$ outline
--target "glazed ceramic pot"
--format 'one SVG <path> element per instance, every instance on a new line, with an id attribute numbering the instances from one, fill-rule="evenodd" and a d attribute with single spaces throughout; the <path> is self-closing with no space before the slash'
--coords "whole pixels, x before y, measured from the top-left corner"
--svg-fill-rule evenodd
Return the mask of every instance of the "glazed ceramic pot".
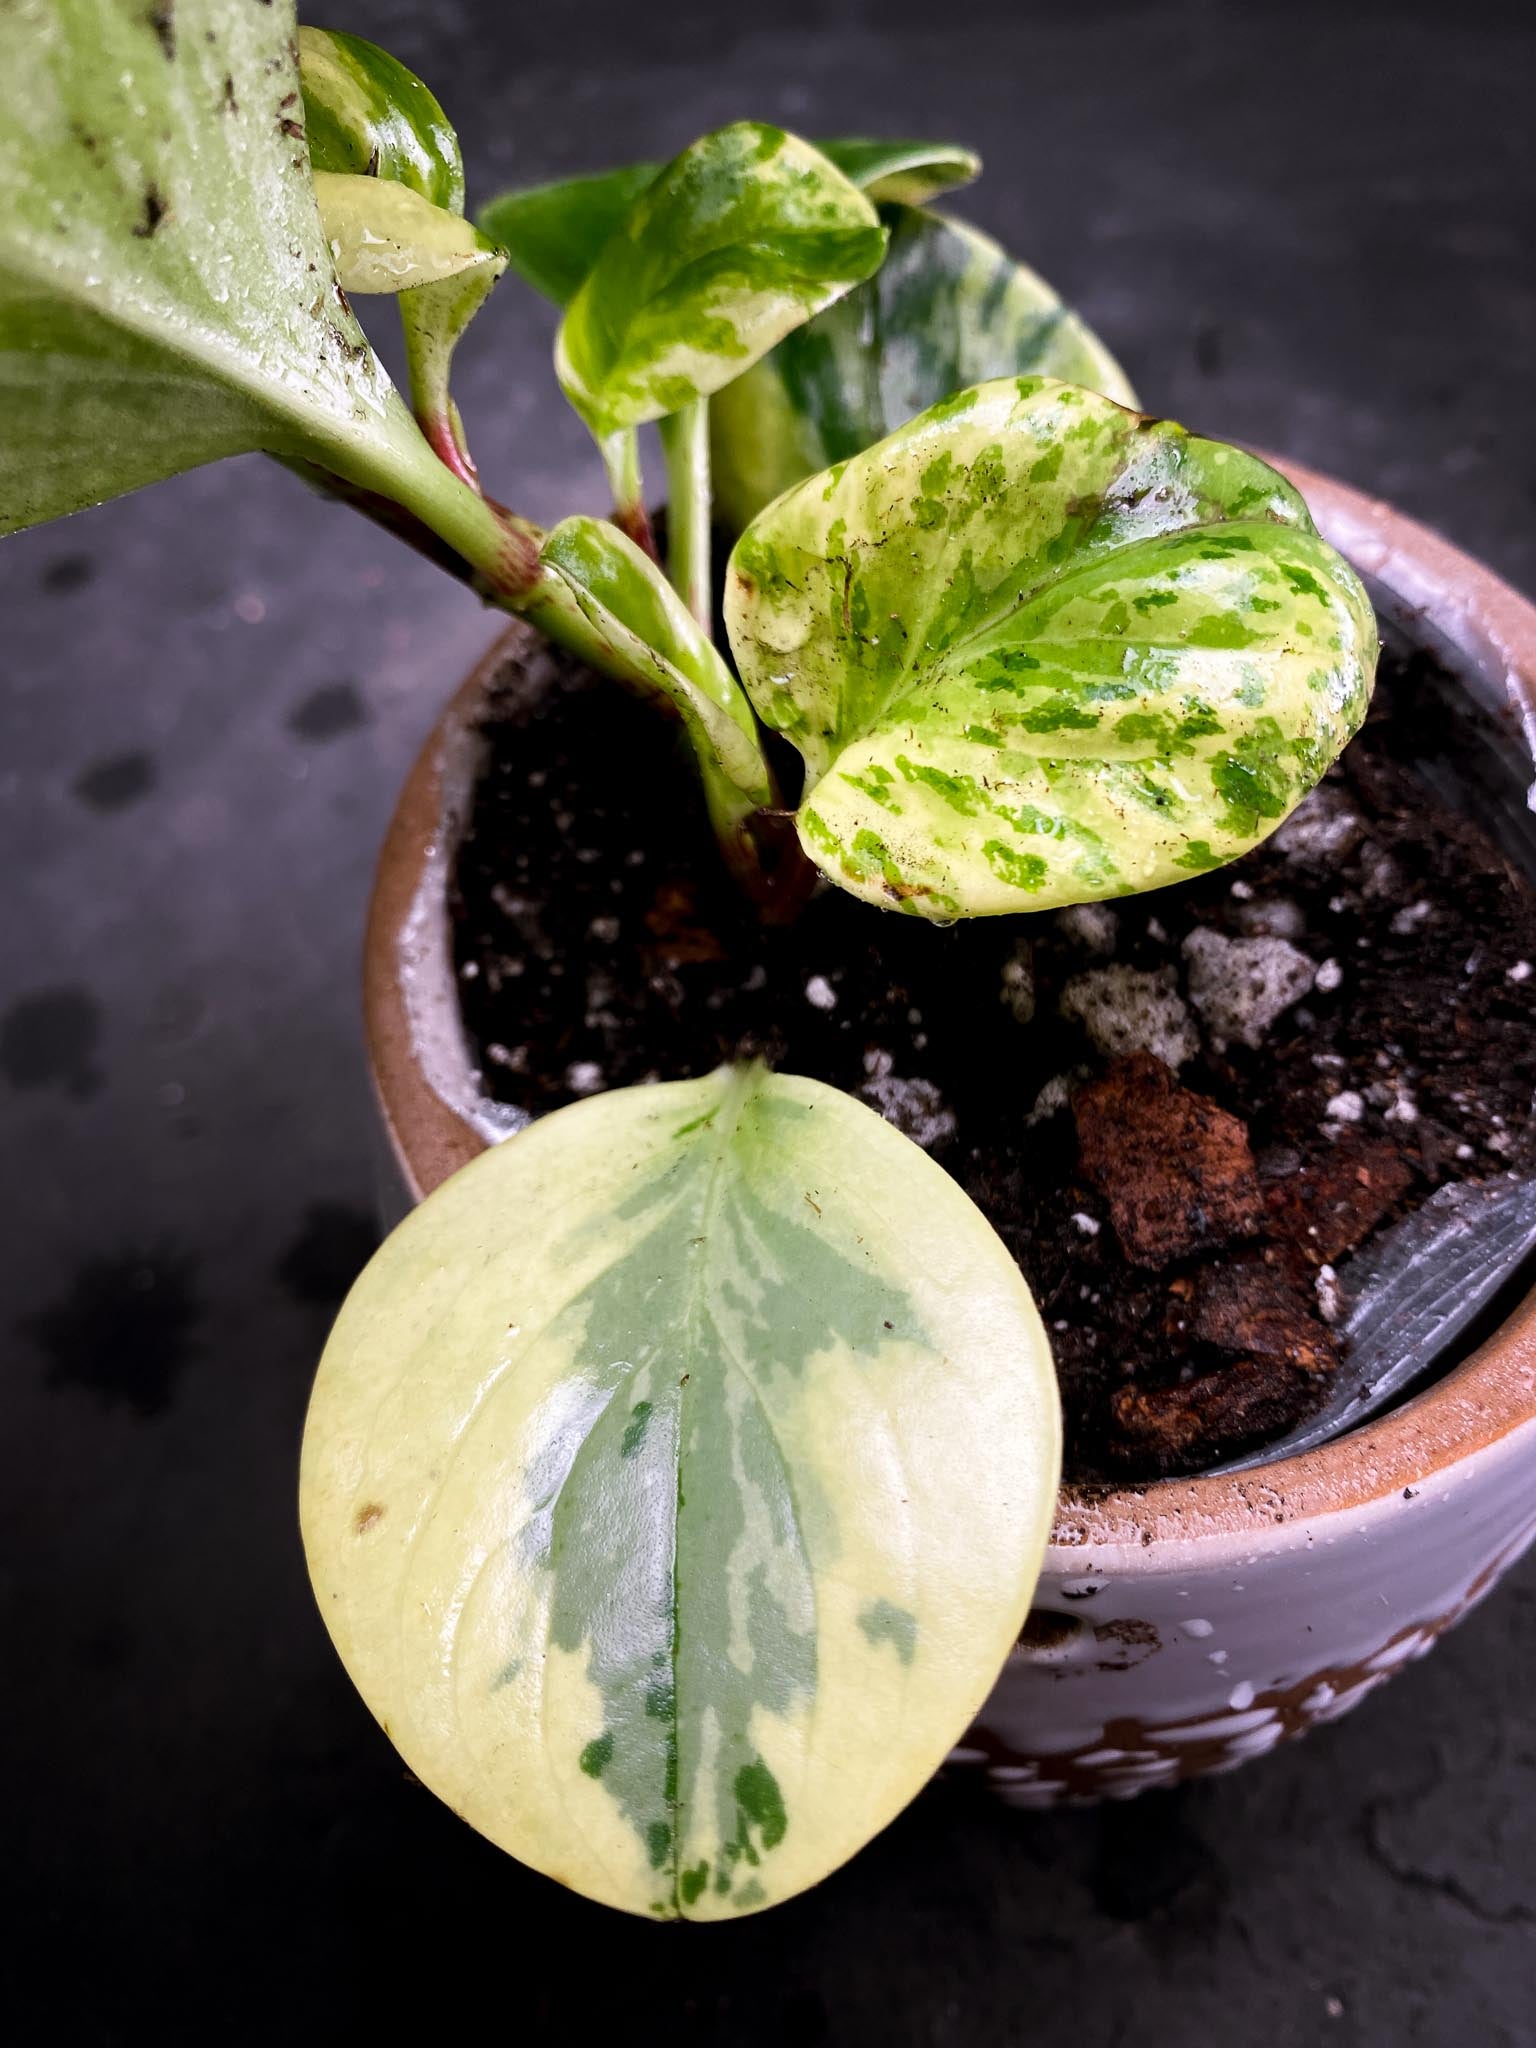
<path id="1" fill-rule="evenodd" d="M 1536 1295 L 1469 1359 L 1421 1396 L 1311 1452 L 1233 1474 L 1155 1483 L 1089 1498 L 1064 1490 L 1031 1622 L 954 1761 L 985 1770 L 1002 1796 L 1023 1806 L 1119 1795 L 1234 1766 L 1343 1713 L 1417 1655 L 1481 1597 L 1536 1536 Z M 491 688 L 511 669 L 533 690 L 552 658 L 528 628 L 513 627 L 458 693 L 408 780 L 382 853 L 366 948 L 366 1009 L 370 1057 L 392 1161 L 405 1200 L 418 1199 L 508 1129 L 508 1111 L 480 1096 L 459 1017 L 444 888 L 480 756 L 475 727 Z M 1464 554 L 1397 512 L 1317 474 L 1282 464 L 1304 493 L 1322 530 L 1370 580 L 1378 606 L 1441 652 L 1472 695 L 1516 725 L 1522 747 L 1536 739 L 1536 609 Z"/>

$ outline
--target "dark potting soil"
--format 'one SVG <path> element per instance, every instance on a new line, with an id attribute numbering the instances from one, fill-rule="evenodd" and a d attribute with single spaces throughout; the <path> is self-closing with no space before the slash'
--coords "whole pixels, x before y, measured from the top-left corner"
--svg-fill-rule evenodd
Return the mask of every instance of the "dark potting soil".
<path id="1" fill-rule="evenodd" d="M 1070 910 L 933 927 L 822 887 L 790 926 L 766 928 L 722 872 L 674 726 L 571 663 L 533 698 L 511 678 L 485 718 L 486 755 L 456 866 L 452 902 L 463 1014 L 488 1094 L 536 1114 L 604 1088 L 697 1074 L 750 1054 L 859 1095 L 930 1152 L 978 1202 L 1020 1262 L 1051 1333 L 1066 1409 L 1068 1470 L 1079 1480 L 1132 1479 L 1200 1469 L 1287 1431 L 1320 1402 L 1338 1358 L 1339 1269 L 1381 1230 L 1445 1182 L 1528 1170 L 1536 1159 L 1536 894 L 1487 836 L 1433 794 L 1421 766 L 1441 754 L 1452 687 L 1422 650 L 1385 654 L 1369 723 L 1312 797 L 1271 839 L 1237 864 L 1153 894 Z"/>

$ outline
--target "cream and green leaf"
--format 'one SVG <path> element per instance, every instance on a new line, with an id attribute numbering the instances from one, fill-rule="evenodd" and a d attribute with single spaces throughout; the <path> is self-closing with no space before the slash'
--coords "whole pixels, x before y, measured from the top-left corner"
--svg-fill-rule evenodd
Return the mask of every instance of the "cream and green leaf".
<path id="1" fill-rule="evenodd" d="M 321 1609 L 354 1680 L 417 1776 L 498 1845 L 593 1899 L 656 1917 L 731 1918 L 785 1899 L 828 1874 L 896 1814 L 935 1769 L 986 1694 L 1026 1612 L 1052 1514 L 1058 1455 L 1058 1403 L 1044 1332 L 1012 1257 L 952 1180 L 874 1113 L 821 1084 L 748 1069 L 595 1097 L 539 1122 L 452 1178 L 397 1230 L 353 1289 L 326 1350 L 306 1427 L 302 1482 L 304 1536 Z"/>
<path id="2" fill-rule="evenodd" d="M 739 533 L 766 504 L 802 478 L 858 453 L 955 391 L 1008 374 L 1046 375 L 1086 387 L 1125 405 L 1138 403 L 1125 374 L 1096 335 L 1033 270 L 1011 258 L 993 239 L 963 223 L 901 204 L 880 209 L 890 237 L 886 260 L 873 278 L 782 340 L 772 353 L 719 393 L 710 407 L 716 510 L 723 523 Z"/>
<path id="3" fill-rule="evenodd" d="M 1273 829 L 1317 781 L 1362 721 L 1376 661 L 1376 623 L 1359 579 L 1315 531 L 1300 495 L 1259 459 L 1049 379 L 996 380 L 947 399 L 872 449 L 796 486 L 760 516 L 735 548 L 727 579 L 726 622 L 744 684 L 761 718 L 792 740 L 805 759 L 808 785 L 796 820 L 803 849 L 835 880 L 867 901 L 937 920 L 1029 910 L 1159 887 L 1239 856 Z"/>
<path id="4" fill-rule="evenodd" d="M 738 122 L 701 139 L 669 164 L 627 209 L 567 307 L 556 349 L 556 369 L 567 396 L 600 443 L 720 389 L 797 325 L 874 272 L 884 252 L 885 234 L 869 201 L 814 146 L 764 123 Z"/>
<path id="5" fill-rule="evenodd" d="M 15 83 L 0 103 L 0 533 L 29 525 L 223 456 L 259 448 L 316 465 L 401 502 L 433 495 L 438 467 L 336 290 L 305 149 L 291 3 L 232 9 L 213 0 L 181 0 L 173 12 L 118 0 L 15 0 L 0 11 L 0 76 Z"/>
<path id="6" fill-rule="evenodd" d="M 486 204 L 476 216 L 481 229 L 508 251 L 514 270 L 561 308 L 570 302 L 628 211 L 662 171 L 660 162 L 644 162 L 608 171 L 505 192 Z M 980 158 L 960 145 L 901 141 L 831 140 L 814 146 L 872 200 L 905 199 L 914 203 L 971 181 L 980 173 Z"/>
<path id="7" fill-rule="evenodd" d="M 398 293 L 414 409 L 439 455 L 470 481 L 475 475 L 449 384 L 456 345 L 508 264 L 505 250 L 464 218 L 465 186 L 461 146 L 439 103 L 418 77 L 381 48 L 359 37 L 306 27 L 298 35 L 305 121 L 319 207 L 341 283 L 351 293 Z"/>

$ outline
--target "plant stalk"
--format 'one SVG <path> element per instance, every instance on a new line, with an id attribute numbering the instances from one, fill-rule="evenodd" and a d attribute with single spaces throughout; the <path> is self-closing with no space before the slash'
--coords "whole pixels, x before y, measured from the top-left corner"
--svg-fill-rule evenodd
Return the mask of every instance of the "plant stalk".
<path id="1" fill-rule="evenodd" d="M 645 500 L 637 430 L 629 427 L 604 438 L 599 444 L 609 481 L 614 507 L 614 524 L 654 562 L 659 563 L 659 554 Z"/>
<path id="2" fill-rule="evenodd" d="M 668 474 L 667 535 L 667 570 L 669 578 L 706 634 L 713 636 L 713 595 L 710 553 L 712 505 L 708 408 L 708 397 L 698 396 L 675 414 L 662 420 L 659 428 Z"/>

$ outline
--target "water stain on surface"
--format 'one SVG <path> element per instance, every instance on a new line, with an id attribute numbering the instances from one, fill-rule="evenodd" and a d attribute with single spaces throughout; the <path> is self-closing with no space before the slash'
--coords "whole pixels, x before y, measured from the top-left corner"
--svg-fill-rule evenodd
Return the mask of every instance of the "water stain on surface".
<path id="1" fill-rule="evenodd" d="M 325 1201 L 308 1206 L 302 1229 L 283 1254 L 275 1270 L 278 1283 L 296 1300 L 307 1305 L 330 1309 L 339 1305 L 380 1241 L 380 1233 L 372 1215 L 341 1203 Z"/>
<path id="2" fill-rule="evenodd" d="M 48 1361 L 47 1383 L 50 1388 L 84 1390 L 105 1407 L 124 1405 L 144 1420 L 155 1417 L 170 1407 L 178 1381 L 192 1355 L 202 1310 L 194 1284 L 195 1260 L 175 1248 L 163 1247 L 151 1252 L 135 1250 L 89 1259 L 80 1267 L 66 1292 L 53 1304 L 22 1323 L 22 1332 L 36 1343 Z"/>
<path id="3" fill-rule="evenodd" d="M 84 587 L 92 581 L 97 573 L 95 560 L 89 555 L 73 554 L 56 558 L 45 566 L 39 577 L 40 588 L 48 594 L 67 595 Z"/>
<path id="4" fill-rule="evenodd" d="M 83 987 L 64 986 L 36 991 L 19 998 L 0 1018 L 0 1071 L 16 1089 L 29 1090 L 53 1086 L 63 1087 L 80 1098 L 98 1090 L 102 1077 L 95 1064 L 101 1030 L 101 1010 L 95 998 Z"/>
<path id="5" fill-rule="evenodd" d="M 127 808 L 148 795 L 157 783 L 158 771 L 154 758 L 144 751 L 128 751 L 100 758 L 83 769 L 71 787 L 75 797 L 93 811 L 109 813 Z"/>
<path id="6" fill-rule="evenodd" d="M 296 705 L 290 713 L 286 722 L 290 731 L 301 739 L 313 743 L 322 743 L 370 723 L 372 714 L 365 700 L 355 685 L 347 680 L 320 685 Z"/>

